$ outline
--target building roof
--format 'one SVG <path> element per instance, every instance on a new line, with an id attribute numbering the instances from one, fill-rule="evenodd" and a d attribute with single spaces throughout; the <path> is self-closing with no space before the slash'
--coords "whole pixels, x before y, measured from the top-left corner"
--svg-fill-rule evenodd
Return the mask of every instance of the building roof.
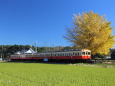
<path id="1" fill-rule="evenodd" d="M 31 48 L 28 50 L 22 50 L 15 53 L 16 54 L 31 54 L 36 52 Z"/>
<path id="2" fill-rule="evenodd" d="M 28 53 L 26 54 L 30 53 L 35 53 L 35 52 L 31 47 L 29 50 L 24 53 Z"/>

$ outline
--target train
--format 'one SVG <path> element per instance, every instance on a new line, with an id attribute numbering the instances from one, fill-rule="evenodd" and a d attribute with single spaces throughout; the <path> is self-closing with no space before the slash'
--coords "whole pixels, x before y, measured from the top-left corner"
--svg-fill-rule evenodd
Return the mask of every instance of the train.
<path id="1" fill-rule="evenodd" d="M 28 53 L 18 54 L 10 55 L 10 59 L 11 61 L 26 60 L 35 60 L 39 61 L 40 60 L 44 61 L 59 60 L 90 60 L 91 58 L 91 50 L 85 49 L 80 49 L 78 50 L 61 51 L 49 52 L 47 52 L 32 53 Z"/>

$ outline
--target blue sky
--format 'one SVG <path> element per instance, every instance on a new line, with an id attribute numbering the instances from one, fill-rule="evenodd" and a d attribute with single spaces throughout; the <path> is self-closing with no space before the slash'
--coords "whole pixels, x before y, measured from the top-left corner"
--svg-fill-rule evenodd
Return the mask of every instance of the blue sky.
<path id="1" fill-rule="evenodd" d="M 45 43 L 47 43 L 47 46 L 53 46 L 53 43 L 56 47 L 57 46 L 61 45 L 66 46 L 70 45 L 70 43 L 62 37 L 66 34 L 66 29 L 65 31 L 66 26 L 69 27 L 73 26 L 72 25 L 72 20 L 73 14 L 76 14 L 89 11 L 91 10 L 102 15 L 106 15 L 107 20 L 113 23 L 111 25 L 114 29 L 115 27 L 115 0 L 0 0 L 0 45 L 8 45 L 19 44 L 24 45 L 28 44 L 29 45 L 33 45 L 37 39 L 38 43 L 38 46 L 45 46 Z M 113 34 L 115 35 L 115 30 L 113 30 Z"/>

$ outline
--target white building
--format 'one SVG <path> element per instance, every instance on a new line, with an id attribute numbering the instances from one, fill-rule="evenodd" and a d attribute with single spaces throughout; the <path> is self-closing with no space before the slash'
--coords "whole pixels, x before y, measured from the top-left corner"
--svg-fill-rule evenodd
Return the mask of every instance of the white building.
<path id="1" fill-rule="evenodd" d="M 36 52 L 31 48 L 28 50 L 22 50 L 15 53 L 16 54 L 32 54 Z"/>

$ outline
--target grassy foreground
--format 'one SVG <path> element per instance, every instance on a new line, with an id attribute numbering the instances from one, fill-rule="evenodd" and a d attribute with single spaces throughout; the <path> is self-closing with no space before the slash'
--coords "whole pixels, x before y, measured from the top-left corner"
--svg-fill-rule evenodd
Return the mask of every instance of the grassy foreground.
<path id="1" fill-rule="evenodd" d="M 0 63 L 0 86 L 115 86 L 115 68 L 107 68 L 97 67 L 81 66 L 75 65 L 77 66 L 69 65 L 54 64 L 50 64 L 32 63 Z"/>

